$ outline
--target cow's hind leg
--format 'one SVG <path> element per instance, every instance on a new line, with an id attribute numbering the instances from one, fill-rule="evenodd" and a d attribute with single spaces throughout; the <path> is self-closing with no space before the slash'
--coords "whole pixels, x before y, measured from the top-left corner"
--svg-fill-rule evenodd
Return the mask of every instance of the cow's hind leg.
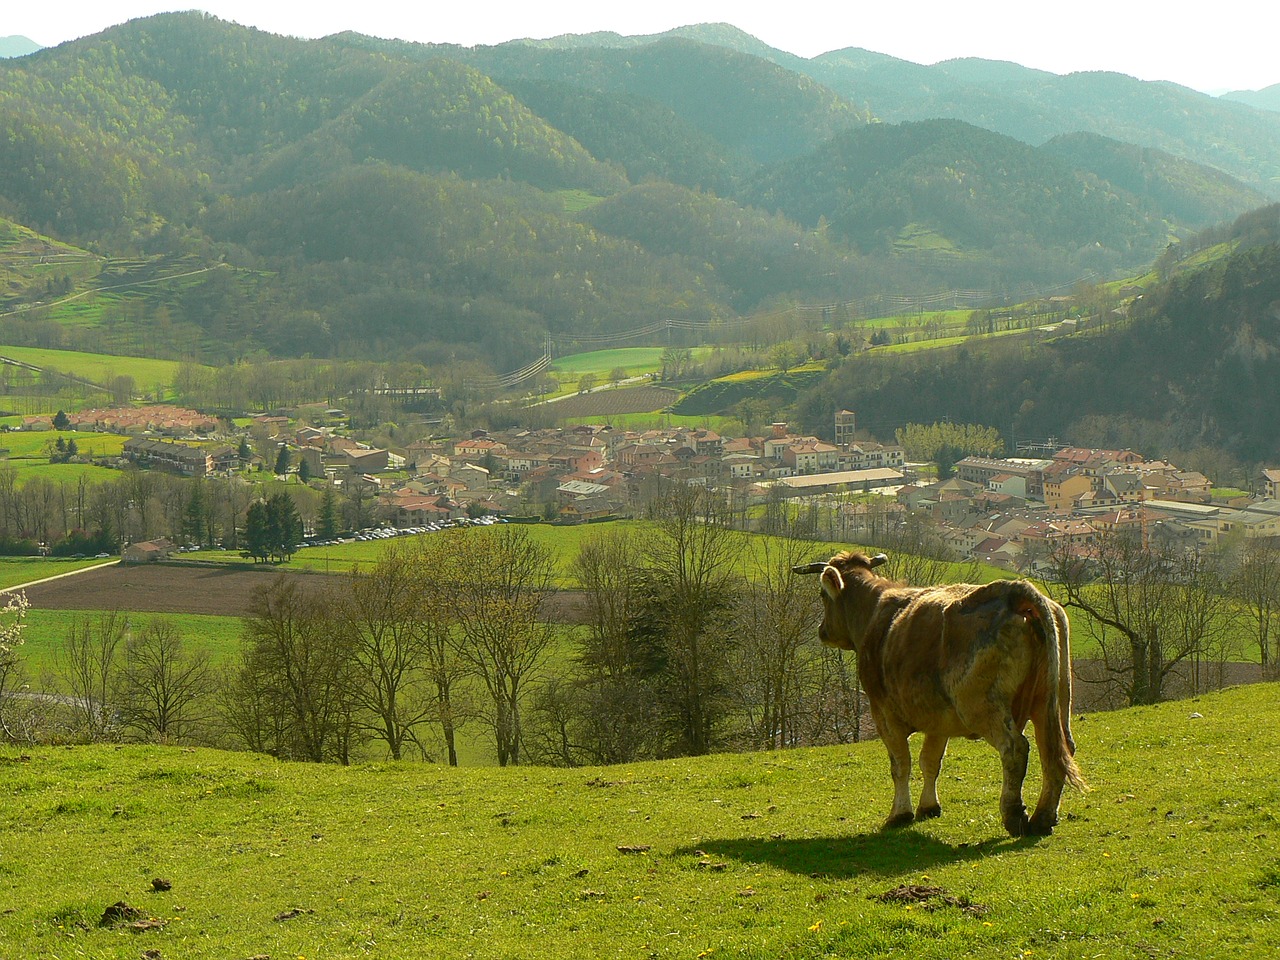
<path id="1" fill-rule="evenodd" d="M 923 777 L 922 792 L 915 816 L 919 820 L 941 816 L 941 808 L 937 792 L 937 781 L 949 739 L 941 734 L 930 733 L 925 735 L 924 741 L 919 754 L 919 761 Z"/>
<path id="2" fill-rule="evenodd" d="M 894 787 L 894 802 L 889 816 L 883 825 L 885 829 L 900 827 L 910 824 L 914 818 L 911 807 L 910 786 L 911 758 L 907 732 L 894 725 L 880 723 L 881 737 L 889 753 L 890 769 Z"/>
<path id="3" fill-rule="evenodd" d="M 988 739 L 999 752 L 1002 760 L 1003 780 L 1000 803 L 1003 825 L 1010 836 L 1019 837 L 1028 833 L 1028 819 L 1022 797 L 1022 788 L 1025 778 L 1029 754 L 1029 745 L 1025 736 L 1015 728 L 1011 717 L 1006 719 L 1003 730 L 999 736 Z"/>
<path id="4" fill-rule="evenodd" d="M 1011 714 L 1002 715 L 996 710 L 989 710 L 982 718 L 971 718 L 970 729 L 980 734 L 1001 755 L 1003 779 L 1000 803 L 1003 825 L 1010 836 L 1019 837 L 1027 834 L 1028 820 L 1022 797 L 1022 788 L 1025 778 L 1029 754 L 1029 745 L 1027 739 L 1015 725 Z"/>
<path id="5" fill-rule="evenodd" d="M 1059 730 L 1054 728 L 1062 722 L 1057 716 L 1036 723 L 1036 740 L 1042 768 L 1042 786 L 1035 810 L 1027 826 L 1027 833 L 1044 836 L 1051 834 L 1058 821 L 1059 805 L 1065 782 L 1065 773 L 1062 766 L 1056 761 L 1048 738 L 1059 735 Z"/>

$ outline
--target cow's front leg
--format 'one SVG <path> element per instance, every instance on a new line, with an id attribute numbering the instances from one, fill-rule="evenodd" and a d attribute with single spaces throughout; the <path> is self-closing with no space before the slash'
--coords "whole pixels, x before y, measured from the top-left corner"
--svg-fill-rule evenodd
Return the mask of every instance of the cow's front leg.
<path id="1" fill-rule="evenodd" d="M 891 774 L 894 786 L 894 802 L 889 816 L 883 825 L 885 829 L 904 826 L 913 822 L 914 816 L 912 812 L 910 790 L 911 756 L 906 732 L 893 726 L 880 725 L 881 735 L 889 754 Z"/>
<path id="2" fill-rule="evenodd" d="M 942 811 L 937 793 L 937 781 L 949 739 L 941 734 L 925 734 L 919 757 L 919 761 L 923 777 L 922 793 L 915 814 L 915 819 L 926 819 L 940 816 Z"/>

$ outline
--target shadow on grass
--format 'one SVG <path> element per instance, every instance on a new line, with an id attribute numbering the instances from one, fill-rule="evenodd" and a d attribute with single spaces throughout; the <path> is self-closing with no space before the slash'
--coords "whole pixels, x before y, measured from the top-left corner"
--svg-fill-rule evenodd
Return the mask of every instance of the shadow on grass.
<path id="1" fill-rule="evenodd" d="M 1021 838 L 997 837 L 973 843 L 949 844 L 915 830 L 905 829 L 850 836 L 764 839 L 760 838 L 708 839 L 693 847 L 676 849 L 676 855 L 711 856 L 749 863 L 767 864 L 793 873 L 838 879 L 866 875 L 892 875 L 981 858 L 1034 845 L 1040 838 Z"/>

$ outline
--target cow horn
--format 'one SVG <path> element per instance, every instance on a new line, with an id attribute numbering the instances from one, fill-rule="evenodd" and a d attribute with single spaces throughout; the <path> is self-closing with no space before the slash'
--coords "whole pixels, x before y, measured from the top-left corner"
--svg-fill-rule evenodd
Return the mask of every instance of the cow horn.
<path id="1" fill-rule="evenodd" d="M 797 565 L 792 567 L 792 572 L 796 574 L 807 575 L 820 573 L 827 565 L 827 561 L 816 561 L 810 563 Z"/>
<path id="2" fill-rule="evenodd" d="M 881 553 L 874 556 L 869 559 L 869 566 L 873 568 L 888 562 L 887 554 Z"/>

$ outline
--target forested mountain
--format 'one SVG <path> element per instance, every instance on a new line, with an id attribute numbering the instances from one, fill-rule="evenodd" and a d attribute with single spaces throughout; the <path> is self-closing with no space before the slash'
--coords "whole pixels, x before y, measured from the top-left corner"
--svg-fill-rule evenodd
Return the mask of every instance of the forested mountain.
<path id="1" fill-rule="evenodd" d="M 145 325 L 151 349 L 221 362 L 257 352 L 408 358 L 454 366 L 466 360 L 500 373 L 537 357 L 545 339 L 614 334 L 669 316 L 711 321 L 794 303 L 828 303 L 872 294 L 1068 283 L 1083 274 L 1141 269 L 1173 239 L 1261 204 L 1261 194 L 1198 160 L 1190 148 L 1216 136 L 1221 161 L 1255 184 L 1265 182 L 1277 156 L 1270 133 L 1280 117 L 1125 78 L 1047 78 L 1011 65 L 952 64 L 930 69 L 850 50 L 809 61 L 779 53 L 729 26 L 691 27 L 657 39 L 585 37 L 477 48 L 408 44 L 346 34 L 304 42 L 188 13 L 153 16 L 0 65 L 0 216 L 110 259 L 157 264 L 110 318 Z M 48 340 L 56 311 L 23 309 L 49 289 L 91 289 L 94 273 L 87 266 L 44 283 L 10 282 L 0 293 L 8 337 Z M 894 123 L 975 89 L 1023 117 L 1024 137 L 954 120 Z M 1176 126 L 1188 151 L 1163 153 L 1150 142 Z M 165 262 L 192 278 L 179 285 L 155 284 Z M 1075 131 L 1124 126 L 1136 136 L 1109 140 Z M 64 346 L 90 334 L 80 319 L 63 329 Z"/>
<path id="2" fill-rule="evenodd" d="M 818 81 L 879 121 L 894 123 L 941 118 L 959 119 L 1037 146 L 1056 135 L 1084 131 L 1163 151 L 1224 170 L 1275 197 L 1280 195 L 1280 119 L 1238 109 L 1241 103 L 1276 111 L 1275 98 L 1266 91 L 1245 91 L 1217 98 L 1169 82 L 1143 81 L 1118 73 L 1098 71 L 1059 75 L 1006 62 L 968 58 L 923 65 L 859 48 L 838 49 L 808 60 L 771 47 L 726 23 L 691 25 L 658 35 L 631 37 L 603 34 L 556 38 L 526 47 L 578 49 L 585 45 L 627 49 L 673 36 L 756 56 Z"/>
<path id="3" fill-rule="evenodd" d="M 930 121 L 897 125 L 875 124 L 838 136 L 808 156 L 765 171 L 742 190 L 743 202 L 778 211 L 808 227 L 826 221 L 829 231 L 867 252 L 887 256 L 913 247 L 938 276 L 955 285 L 978 275 L 969 259 L 980 254 L 987 266 L 983 285 L 1012 287 L 1022 279 L 1049 284 L 1067 263 L 1076 274 L 1105 273 L 1155 253 L 1167 239 L 1165 220 L 1188 222 L 1170 209 L 1186 192 L 1177 183 L 1162 181 L 1169 195 L 1158 205 L 1130 163 L 1113 164 L 1127 182 L 1109 182 L 1091 168 L 1097 159 L 1086 152 L 1074 166 L 1060 149 L 1034 147 L 959 121 Z M 1264 199 L 1235 185 L 1235 200 L 1245 206 L 1260 204 Z"/>
<path id="4" fill-rule="evenodd" d="M 730 292 L 730 304 L 743 314 L 778 291 L 786 291 L 801 299 L 806 291 L 823 289 L 829 276 L 838 271 L 850 272 L 859 264 L 844 245 L 830 242 L 825 235 L 801 227 L 793 220 L 698 191 L 659 182 L 638 185 L 591 208 L 583 214 L 586 222 L 605 234 L 624 238 L 650 250 L 665 250 L 703 265 L 706 273 L 716 278 Z"/>
<path id="5" fill-rule="evenodd" d="M 761 58 L 683 38 L 669 37 L 624 51 L 606 48 L 549 49 L 520 42 L 489 47 L 465 48 L 426 45 L 401 48 L 425 58 L 448 56 L 467 61 L 502 83 L 533 80 L 565 83 L 584 91 L 636 97 L 663 104 L 687 124 L 708 134 L 730 151 L 760 164 L 801 155 L 842 129 L 869 121 L 869 115 L 821 84 Z"/>
<path id="6" fill-rule="evenodd" d="M 1133 302 L 1127 320 L 1110 319 L 1089 335 L 1005 344 L 994 341 L 972 347 L 907 356 L 867 355 L 849 360 L 800 403 L 809 427 L 827 430 L 834 409 L 857 409 L 860 423 L 891 435 L 893 426 L 948 418 L 997 426 L 1010 442 L 1029 437 L 1068 436 L 1075 444 L 1136 449 L 1195 465 L 1197 450 L 1225 450 L 1246 464 L 1275 458 L 1280 441 L 1280 315 L 1280 204 L 1242 216 L 1229 231 L 1213 232 L 1232 252 L 1208 264 L 1169 270 L 1170 275 Z"/>

